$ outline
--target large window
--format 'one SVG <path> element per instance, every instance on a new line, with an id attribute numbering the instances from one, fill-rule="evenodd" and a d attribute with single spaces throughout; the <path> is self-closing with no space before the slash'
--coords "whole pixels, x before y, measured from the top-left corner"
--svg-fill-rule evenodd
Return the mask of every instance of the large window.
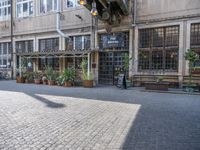
<path id="1" fill-rule="evenodd" d="M 0 21 L 5 20 L 6 20 L 10 17 L 11 7 L 10 0 L 0 0 Z"/>
<path id="2" fill-rule="evenodd" d="M 59 70 L 59 58 L 56 58 L 50 57 L 48 58 L 39 58 L 39 70 L 45 70 L 45 67 L 48 66 L 52 67 L 54 70 Z"/>
<path id="3" fill-rule="evenodd" d="M 179 26 L 172 26 L 168 27 L 153 28 L 147 29 L 140 29 L 139 32 L 139 65 L 138 67 L 139 71 L 146 70 L 152 70 L 173 71 L 177 71 L 178 69 L 178 60 L 179 40 Z"/>
<path id="4" fill-rule="evenodd" d="M 90 35 L 85 35 L 83 36 L 76 36 L 70 37 L 70 40 L 66 40 L 65 43 L 66 43 L 65 45 L 65 49 L 68 50 L 77 50 L 90 49 Z"/>
<path id="5" fill-rule="evenodd" d="M 51 38 L 49 39 L 43 39 L 39 40 L 39 51 L 58 51 L 59 49 L 59 38 Z"/>
<path id="6" fill-rule="evenodd" d="M 65 0 L 65 8 L 72 8 L 70 7 L 74 8 L 73 7 L 81 6 L 79 4 L 79 0 Z"/>
<path id="7" fill-rule="evenodd" d="M 6 42 L 4 43 L 0 43 L 0 68 L 10 68 L 10 63 L 11 57 L 10 53 L 11 55 L 10 50 L 10 45 L 11 47 L 10 43 Z"/>
<path id="8" fill-rule="evenodd" d="M 40 0 L 40 13 L 45 13 L 49 12 L 54 11 L 57 9 L 57 0 Z"/>
<path id="9" fill-rule="evenodd" d="M 33 0 L 17 0 L 16 7 L 16 11 L 17 17 L 25 17 L 33 15 Z"/>
<path id="10" fill-rule="evenodd" d="M 191 27 L 191 39 L 190 43 L 191 43 L 190 45 L 191 49 L 192 49 L 197 53 L 200 55 L 200 23 L 194 23 L 196 24 L 192 24 Z M 200 67 L 200 61 L 196 61 L 194 65 Z"/>
<path id="11" fill-rule="evenodd" d="M 18 53 L 22 53 L 33 52 L 33 40 L 29 40 L 25 41 L 17 41 L 16 44 L 16 52 Z"/>

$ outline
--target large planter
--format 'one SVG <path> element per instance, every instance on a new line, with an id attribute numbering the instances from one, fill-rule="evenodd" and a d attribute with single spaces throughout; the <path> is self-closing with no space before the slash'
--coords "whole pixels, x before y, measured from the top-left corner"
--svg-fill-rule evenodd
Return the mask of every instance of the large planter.
<path id="1" fill-rule="evenodd" d="M 56 81 L 55 83 L 55 80 L 48 80 L 48 85 L 52 86 L 55 85 Z"/>
<path id="2" fill-rule="evenodd" d="M 69 81 L 67 82 L 65 82 L 64 85 L 66 87 L 72 87 L 73 85 L 73 83 Z"/>
<path id="3" fill-rule="evenodd" d="M 190 84 L 187 84 L 183 85 L 183 91 L 193 93 L 191 92 L 196 92 L 200 91 L 200 87 L 198 85 L 194 84 L 188 85 Z"/>
<path id="4" fill-rule="evenodd" d="M 142 82 L 140 81 L 133 81 L 133 86 L 136 87 L 141 87 L 142 86 Z"/>
<path id="5" fill-rule="evenodd" d="M 41 84 L 41 80 L 39 79 L 34 79 L 34 83 L 37 84 Z"/>
<path id="6" fill-rule="evenodd" d="M 165 82 L 157 82 L 159 83 L 155 82 L 146 82 L 145 85 L 145 89 L 148 90 L 153 90 L 164 91 L 168 91 L 169 85 L 169 83 Z"/>
<path id="7" fill-rule="evenodd" d="M 23 77 L 16 77 L 16 83 L 25 83 L 25 78 Z"/>
<path id="8" fill-rule="evenodd" d="M 25 83 L 28 84 L 33 83 L 33 80 L 25 79 Z"/>
<path id="9" fill-rule="evenodd" d="M 93 86 L 93 80 L 83 80 L 83 87 L 88 88 L 92 88 Z"/>
<path id="10" fill-rule="evenodd" d="M 198 74 L 199 76 L 200 72 L 200 69 L 195 69 L 197 70 L 192 70 L 192 74 Z"/>

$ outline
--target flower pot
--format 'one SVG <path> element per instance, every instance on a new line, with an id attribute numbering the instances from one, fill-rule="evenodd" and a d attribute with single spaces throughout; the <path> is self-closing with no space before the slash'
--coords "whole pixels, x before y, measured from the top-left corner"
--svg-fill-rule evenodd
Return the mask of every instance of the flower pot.
<path id="1" fill-rule="evenodd" d="M 83 80 L 83 87 L 88 88 L 92 88 L 93 86 L 93 80 Z"/>
<path id="2" fill-rule="evenodd" d="M 72 82 L 68 81 L 69 82 L 65 82 L 64 85 L 66 87 L 72 87 L 73 86 Z"/>
<path id="3" fill-rule="evenodd" d="M 145 85 L 145 89 L 148 90 L 153 90 L 164 91 L 168 91 L 169 83 L 165 82 L 146 82 Z"/>
<path id="4" fill-rule="evenodd" d="M 39 79 L 34 79 L 35 84 L 41 84 L 41 80 Z"/>
<path id="5" fill-rule="evenodd" d="M 55 80 L 48 80 L 48 85 L 52 86 L 55 85 Z"/>
<path id="6" fill-rule="evenodd" d="M 47 85 L 48 84 L 48 80 L 44 80 L 42 81 L 43 85 Z"/>
<path id="7" fill-rule="evenodd" d="M 16 83 L 25 83 L 25 78 L 23 77 L 16 77 Z"/>
<path id="8" fill-rule="evenodd" d="M 25 83 L 29 84 L 34 82 L 32 81 L 34 80 L 25 79 Z"/>

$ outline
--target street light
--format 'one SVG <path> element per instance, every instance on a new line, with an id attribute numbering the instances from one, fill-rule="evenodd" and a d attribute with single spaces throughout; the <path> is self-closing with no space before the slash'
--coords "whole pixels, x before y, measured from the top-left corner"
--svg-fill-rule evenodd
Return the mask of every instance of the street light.
<path id="1" fill-rule="evenodd" d="M 97 16 L 98 14 L 98 12 L 96 6 L 96 2 L 94 0 L 92 3 L 92 8 L 91 12 L 92 16 Z"/>
<path id="2" fill-rule="evenodd" d="M 85 0 L 79 0 L 79 4 L 82 5 L 86 5 L 87 3 L 87 1 Z"/>

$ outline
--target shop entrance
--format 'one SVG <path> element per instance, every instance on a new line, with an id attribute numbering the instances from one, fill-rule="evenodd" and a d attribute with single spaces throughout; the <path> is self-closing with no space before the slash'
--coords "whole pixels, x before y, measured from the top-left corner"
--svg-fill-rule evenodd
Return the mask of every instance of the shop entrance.
<path id="1" fill-rule="evenodd" d="M 124 60 L 123 58 L 125 54 L 125 53 L 129 53 L 127 52 L 118 52 L 114 51 L 116 52 L 100 52 L 99 55 L 99 84 L 114 85 L 117 80 L 118 75 L 122 70 L 124 64 Z"/>

